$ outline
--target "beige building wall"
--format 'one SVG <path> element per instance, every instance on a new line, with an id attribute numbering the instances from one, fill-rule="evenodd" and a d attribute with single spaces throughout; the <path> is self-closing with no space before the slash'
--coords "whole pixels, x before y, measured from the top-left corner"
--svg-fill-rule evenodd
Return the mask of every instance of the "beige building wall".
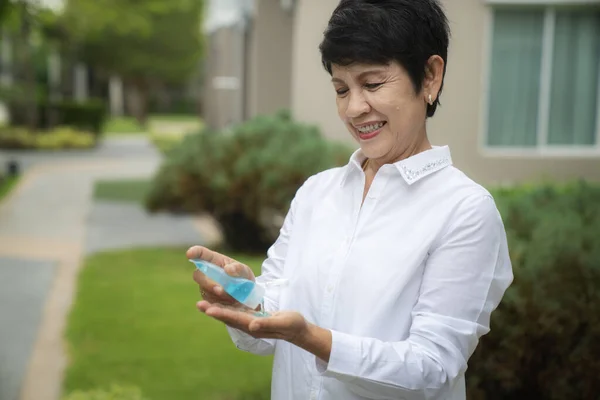
<path id="1" fill-rule="evenodd" d="M 484 112 L 485 81 L 487 77 L 486 66 L 489 43 L 488 27 L 491 20 L 490 8 L 482 0 L 444 0 L 448 17 L 451 23 L 452 36 L 448 71 L 439 115 L 434 118 L 430 125 L 434 140 L 439 143 L 446 143 L 451 146 L 456 164 L 471 176 L 485 183 L 509 183 L 544 179 L 563 180 L 582 178 L 600 181 L 600 154 L 592 155 L 550 156 L 546 155 L 532 156 L 497 156 L 489 154 L 483 148 L 483 135 L 482 116 Z"/>
<path id="2" fill-rule="evenodd" d="M 329 18 L 339 0 L 296 0 L 295 13 L 296 22 L 294 27 L 292 81 L 292 112 L 296 119 L 319 125 L 325 135 L 336 140 L 351 140 L 349 134 L 338 117 L 335 101 L 335 92 L 330 81 L 331 78 L 322 66 L 318 47 L 320 43 Z"/>
<path id="3" fill-rule="evenodd" d="M 219 28 L 209 37 L 205 71 L 204 117 L 208 126 L 217 129 L 222 129 L 232 124 L 236 124 L 259 114 L 271 114 L 283 108 L 289 109 L 291 105 L 292 42 L 294 22 L 293 13 L 287 12 L 280 6 L 280 0 L 256 0 L 253 14 L 243 29 L 241 24 Z M 223 80 L 218 77 L 227 77 L 236 79 L 239 85 L 227 87 L 231 82 Z"/>
<path id="4" fill-rule="evenodd" d="M 294 20 L 293 13 L 285 11 L 280 5 L 280 0 L 256 0 L 255 16 L 250 28 L 247 79 L 247 100 L 246 116 L 251 118 L 259 114 L 271 114 L 283 108 L 289 109 L 291 105 L 291 93 L 292 43 Z"/>
<path id="5" fill-rule="evenodd" d="M 488 48 L 488 37 L 487 33 L 489 10 L 483 0 L 443 0 L 451 26 L 452 34 L 447 74 L 441 99 L 442 105 L 428 124 L 428 132 L 433 143 L 437 145 L 448 144 L 451 148 L 455 165 L 474 179 L 484 184 L 505 184 L 544 179 L 560 180 L 582 178 L 600 181 L 600 155 L 556 156 L 541 155 L 529 156 L 501 156 L 487 154 L 481 146 L 483 108 L 484 104 L 485 60 Z M 296 5 L 296 21 L 294 35 L 292 107 L 295 117 L 301 120 L 318 124 L 326 135 L 332 139 L 351 140 L 336 113 L 334 93 L 328 75 L 321 66 L 318 47 L 329 16 L 337 4 L 338 0 L 297 0 Z"/>
<path id="6" fill-rule="evenodd" d="M 244 61 L 242 49 L 243 37 L 241 30 L 234 26 L 227 26 L 214 31 L 207 40 L 207 55 L 205 62 L 204 78 L 205 82 L 204 86 L 203 117 L 207 126 L 214 129 L 221 129 L 232 123 L 237 123 L 242 120 L 244 103 L 241 99 L 243 92 L 243 68 L 239 68 Z M 238 86 L 231 84 L 235 82 L 223 82 L 223 77 L 232 78 L 238 80 Z"/>

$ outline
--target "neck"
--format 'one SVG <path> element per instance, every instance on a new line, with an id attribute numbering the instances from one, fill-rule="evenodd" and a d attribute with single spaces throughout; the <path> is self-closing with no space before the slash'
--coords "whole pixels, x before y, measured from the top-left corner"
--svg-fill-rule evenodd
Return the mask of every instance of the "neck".
<path id="1" fill-rule="evenodd" d="M 380 167 L 385 164 L 392 164 L 432 148 L 427 136 L 426 133 L 419 136 L 411 143 L 407 146 L 403 146 L 401 151 L 392 155 L 386 155 L 385 157 L 369 159 L 366 167 L 376 173 Z"/>

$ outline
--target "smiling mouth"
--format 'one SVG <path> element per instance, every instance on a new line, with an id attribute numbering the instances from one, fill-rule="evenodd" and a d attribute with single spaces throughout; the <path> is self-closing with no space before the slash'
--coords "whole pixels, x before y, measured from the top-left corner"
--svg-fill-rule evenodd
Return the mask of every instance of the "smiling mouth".
<path id="1" fill-rule="evenodd" d="M 356 131 L 358 134 L 360 138 L 364 140 L 369 139 L 377 135 L 380 131 L 386 124 L 386 122 L 378 122 L 380 123 L 376 123 L 363 126 L 359 127 L 355 127 Z"/>

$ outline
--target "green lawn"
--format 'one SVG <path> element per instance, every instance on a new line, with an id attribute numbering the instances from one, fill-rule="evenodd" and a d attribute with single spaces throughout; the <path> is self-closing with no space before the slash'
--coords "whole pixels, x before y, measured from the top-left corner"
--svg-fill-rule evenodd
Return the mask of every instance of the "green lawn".
<path id="1" fill-rule="evenodd" d="M 178 131 L 182 129 L 185 130 L 198 130 L 203 126 L 202 121 L 198 116 L 190 115 L 167 115 L 157 114 L 151 115 L 148 119 L 148 129 L 144 129 L 135 118 L 127 116 L 110 118 L 106 123 L 104 127 L 104 132 L 109 135 L 134 134 L 145 134 L 149 131 L 153 131 L 157 130 L 161 131 L 165 129 Z"/>
<path id="2" fill-rule="evenodd" d="M 146 399 L 153 400 L 256 400 L 269 398 L 272 358 L 252 355 L 236 349 L 222 324 L 203 315 L 196 309 L 195 304 L 199 299 L 198 287 L 192 280 L 193 265 L 185 259 L 185 249 L 143 249 L 96 254 L 87 259 L 79 277 L 76 299 L 69 320 L 66 334 L 69 346 L 70 365 L 67 369 L 64 384 L 65 395 L 77 390 L 107 389 L 113 384 L 139 387 Z M 251 266 L 258 273 L 262 259 L 238 256 L 239 260 Z"/>
<path id="3" fill-rule="evenodd" d="M 20 178 L 19 176 L 13 177 L 4 177 L 0 176 L 0 201 L 9 194 L 11 190 L 15 187 L 17 183 Z"/>
<path id="4" fill-rule="evenodd" d="M 151 182 L 147 180 L 142 180 L 131 179 L 127 180 L 106 180 L 96 182 L 94 189 L 94 200 L 103 200 L 131 202 L 143 204 L 147 193 L 150 190 Z"/>
<path id="5" fill-rule="evenodd" d="M 197 116 L 193 115 L 168 114 L 155 114 L 150 117 L 151 122 L 161 121 L 170 122 L 179 122 L 186 123 L 199 122 L 199 118 Z"/>
<path id="6" fill-rule="evenodd" d="M 108 120 L 104 127 L 104 131 L 108 134 L 139 133 L 145 133 L 145 131 L 135 118 L 131 117 L 113 117 Z"/>

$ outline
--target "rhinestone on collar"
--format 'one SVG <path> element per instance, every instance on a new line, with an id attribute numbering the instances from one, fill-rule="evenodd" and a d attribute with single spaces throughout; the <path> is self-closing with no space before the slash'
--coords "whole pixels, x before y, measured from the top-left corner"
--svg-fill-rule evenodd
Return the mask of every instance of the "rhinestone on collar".
<path id="1" fill-rule="evenodd" d="M 407 167 L 406 165 L 402 164 L 401 167 L 406 179 L 411 182 L 415 181 L 421 177 L 426 175 L 450 164 L 450 159 L 445 157 L 440 159 L 430 162 L 417 169 L 412 169 Z"/>

